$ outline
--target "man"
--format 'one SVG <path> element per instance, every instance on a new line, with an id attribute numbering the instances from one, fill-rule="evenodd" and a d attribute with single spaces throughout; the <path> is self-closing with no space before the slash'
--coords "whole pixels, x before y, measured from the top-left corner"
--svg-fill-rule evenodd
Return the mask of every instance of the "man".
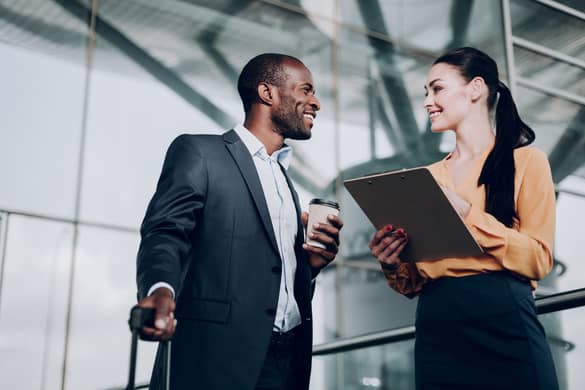
<path id="1" fill-rule="evenodd" d="M 303 225 L 307 223 L 307 213 L 301 213 L 297 195 L 286 173 L 292 150 L 284 144 L 284 139 L 308 139 L 320 104 L 316 97 L 311 72 L 296 58 L 279 54 L 263 54 L 252 59 L 243 69 L 238 80 L 238 89 L 246 113 L 244 124 L 221 135 L 181 135 L 169 147 L 156 192 L 148 207 L 141 231 L 142 238 L 137 261 L 137 278 L 141 307 L 156 307 L 155 328 L 144 328 L 144 333 L 164 340 L 174 334 L 171 360 L 171 388 L 176 389 L 251 389 L 275 389 L 300 390 L 308 388 L 311 362 L 312 330 L 311 300 L 315 277 L 337 254 L 342 221 L 337 216 L 329 216 L 329 223 L 311 227 L 309 236 L 325 245 L 323 249 L 303 244 Z M 150 388 L 160 387 L 160 357 L 157 358 Z"/>

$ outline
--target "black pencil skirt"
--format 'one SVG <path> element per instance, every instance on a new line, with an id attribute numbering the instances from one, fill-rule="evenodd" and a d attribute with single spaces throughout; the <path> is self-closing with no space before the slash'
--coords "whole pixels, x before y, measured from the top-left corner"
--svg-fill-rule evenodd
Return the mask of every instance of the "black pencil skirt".
<path id="1" fill-rule="evenodd" d="M 544 330 L 537 317 L 530 285 L 506 272 L 497 272 L 457 278 L 442 278 L 427 284 L 419 298 L 416 315 L 415 366 L 416 390 L 443 389 L 506 389 L 557 390 L 558 386 L 553 360 L 545 335 Z"/>

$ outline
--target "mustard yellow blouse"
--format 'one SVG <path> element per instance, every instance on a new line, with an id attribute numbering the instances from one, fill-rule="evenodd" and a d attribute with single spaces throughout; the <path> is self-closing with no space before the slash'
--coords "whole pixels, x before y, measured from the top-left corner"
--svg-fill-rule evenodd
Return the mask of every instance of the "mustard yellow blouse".
<path id="1" fill-rule="evenodd" d="M 523 147 L 514 150 L 515 166 L 515 204 L 518 217 L 512 228 L 508 228 L 485 210 L 485 192 L 484 185 L 478 187 L 477 182 L 489 149 L 472 166 L 468 176 L 455 188 L 446 162 L 450 155 L 428 167 L 437 182 L 455 192 L 471 204 L 471 209 L 464 222 L 485 253 L 479 257 L 452 258 L 414 263 L 403 263 L 395 270 L 382 270 L 389 285 L 398 292 L 409 297 L 417 296 L 429 280 L 445 277 L 458 277 L 488 272 L 508 270 L 530 281 L 532 287 L 536 288 L 536 282 L 550 272 L 553 264 L 552 249 L 554 238 L 556 209 L 554 189 L 550 167 L 546 155 L 541 151 L 532 147 Z"/>

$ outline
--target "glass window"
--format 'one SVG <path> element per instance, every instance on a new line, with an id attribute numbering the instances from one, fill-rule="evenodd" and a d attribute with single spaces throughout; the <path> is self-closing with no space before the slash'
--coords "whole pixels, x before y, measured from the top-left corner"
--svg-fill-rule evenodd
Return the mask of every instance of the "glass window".
<path id="1" fill-rule="evenodd" d="M 333 163 L 334 145 L 331 129 L 332 105 L 328 101 L 332 91 L 327 39 L 303 15 L 266 4 L 256 4 L 244 9 L 236 16 L 229 16 L 208 8 L 185 3 L 167 2 L 169 7 L 158 13 L 162 6 L 153 2 L 140 8 L 145 18 L 127 20 L 127 13 L 134 9 L 132 3 L 106 2 L 100 8 L 100 15 L 116 29 L 127 36 L 128 41 L 106 41 L 98 34 L 98 44 L 89 99 L 88 129 L 82 203 L 82 219 L 126 226 L 139 226 L 148 201 L 153 194 L 166 149 L 174 137 L 181 133 L 220 133 L 243 121 L 243 112 L 236 86 L 236 79 L 242 66 L 256 53 L 274 51 L 291 53 L 300 57 L 312 71 L 318 94 L 324 108 L 318 117 L 313 140 L 295 144 L 295 159 L 292 175 L 300 185 L 312 184 L 309 189 L 313 192 L 325 187 L 336 174 Z M 164 25 L 165 34 L 152 36 L 150 25 Z M 213 34 L 213 45 L 192 37 Z M 281 36 L 283 41 L 267 40 L 266 30 L 270 28 L 270 36 Z M 273 16 L 282 22 L 276 30 L 269 20 Z M 317 165 L 323 168 L 316 175 L 313 168 Z M 203 96 L 209 103 L 201 102 Z"/>
<path id="2" fill-rule="evenodd" d="M 566 310 L 561 312 L 542 315 L 539 318 L 545 328 L 555 363 L 560 386 L 560 389 L 564 389 L 575 390 L 584 388 L 585 384 L 585 374 L 582 368 L 585 363 L 585 354 L 582 347 L 585 343 L 585 337 L 582 331 L 585 327 L 585 308 L 580 307 L 574 309 Z"/>
<path id="3" fill-rule="evenodd" d="M 2 362 L 0 369 L 1 386 L 8 389 L 32 389 L 36 388 L 59 389 L 61 385 L 61 373 L 64 351 L 65 322 L 71 255 L 73 229 L 71 225 L 34 218 L 11 215 L 8 220 L 6 239 L 6 252 L 0 300 L 0 354 Z"/>
<path id="4" fill-rule="evenodd" d="M 560 274 L 557 281 L 559 291 L 583 288 L 584 284 L 583 276 L 585 273 L 585 264 L 583 260 L 582 242 L 583 222 L 585 219 L 585 179 L 572 175 L 563 180 L 559 185 L 559 188 L 568 190 L 568 192 L 561 191 L 558 196 L 557 203 L 557 224 L 555 246 L 555 256 L 561 263 Z"/>
<path id="5" fill-rule="evenodd" d="M 0 174 L 2 180 L 2 190 L 0 194 L 0 207 L 16 210 L 30 211 L 62 217 L 72 217 L 74 212 L 80 135 L 82 121 L 83 97 L 85 70 L 82 65 L 45 53 L 18 46 L 16 42 L 0 42 L 0 55 L 2 62 L 0 81 L 3 91 L 0 95 Z M 83 56 L 83 46 L 78 42 L 78 56 Z M 0 17 L 0 30 L 3 21 Z"/>
<path id="6" fill-rule="evenodd" d="M 80 227 L 79 232 L 71 327 L 67 377 L 67 388 L 76 389 L 101 389 L 124 386 L 128 377 L 128 366 L 131 336 L 127 323 L 130 309 L 136 302 L 135 261 L 138 244 L 138 234 L 88 227 Z M 138 350 L 136 382 L 141 383 L 149 381 L 153 363 L 156 343 L 140 342 Z"/>

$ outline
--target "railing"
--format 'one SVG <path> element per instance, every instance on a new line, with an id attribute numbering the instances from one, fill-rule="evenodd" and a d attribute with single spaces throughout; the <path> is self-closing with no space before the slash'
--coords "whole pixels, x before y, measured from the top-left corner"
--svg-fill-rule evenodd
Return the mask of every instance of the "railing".
<path id="1" fill-rule="evenodd" d="M 415 338 L 415 326 L 408 326 L 400 328 L 371 333 L 337 340 L 317 345 L 313 347 L 313 356 L 319 356 L 350 351 L 358 349 L 406 340 Z M 585 306 L 585 288 L 573 290 L 541 297 L 535 299 L 535 303 L 538 314 L 543 314 L 565 310 L 578 307 Z"/>
<path id="2" fill-rule="evenodd" d="M 350 351 L 375 346 L 413 339 L 415 334 L 415 326 L 407 326 L 401 328 L 393 329 L 356 336 L 316 345 L 313 348 L 313 356 L 320 356 Z M 562 311 L 574 308 L 585 306 L 585 288 L 535 298 L 536 309 L 538 314 L 544 314 Z M 149 385 L 148 383 L 137 384 L 136 389 L 147 389 Z M 126 390 L 122 386 L 106 390 Z"/>

